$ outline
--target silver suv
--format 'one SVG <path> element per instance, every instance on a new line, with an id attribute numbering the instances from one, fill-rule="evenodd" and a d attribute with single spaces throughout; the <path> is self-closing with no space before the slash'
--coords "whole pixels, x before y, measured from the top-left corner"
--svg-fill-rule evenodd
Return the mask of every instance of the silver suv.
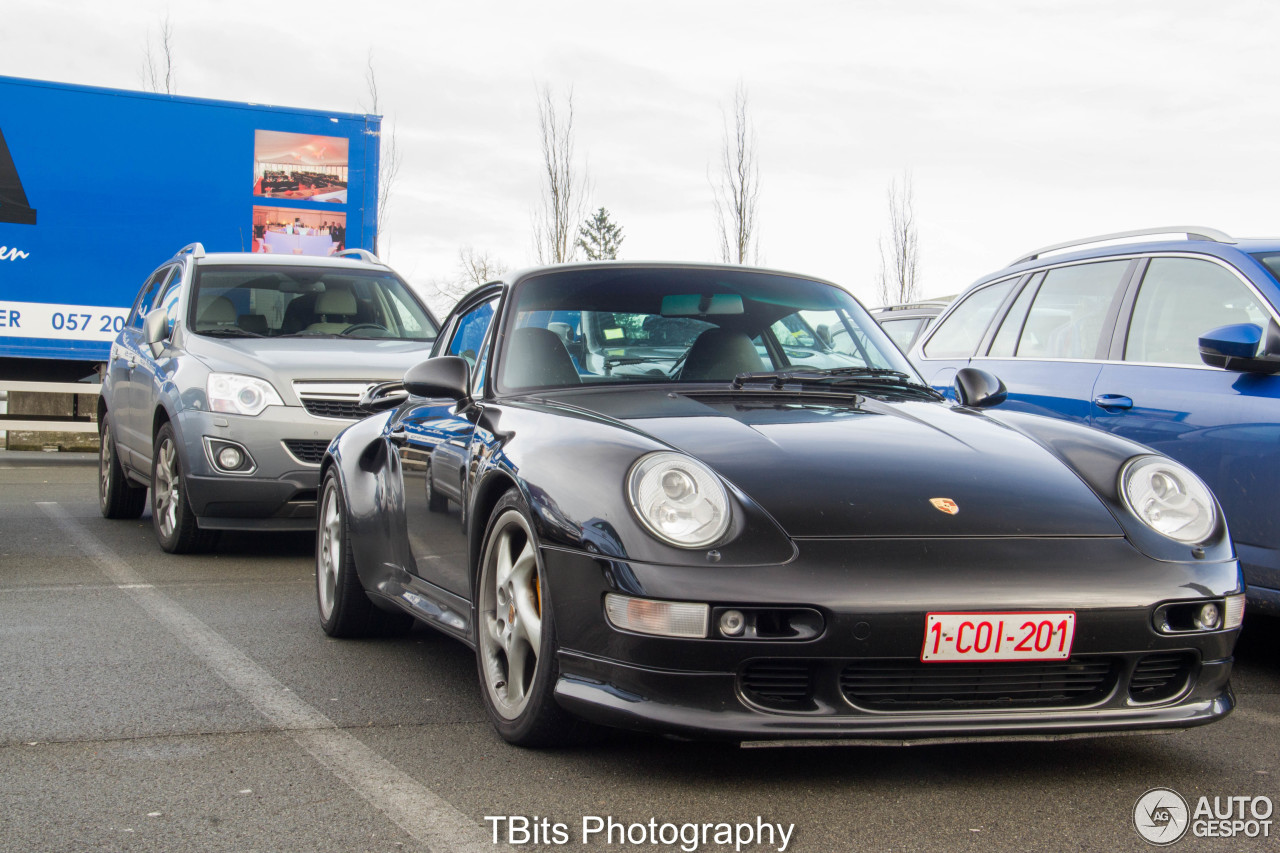
<path id="1" fill-rule="evenodd" d="M 400 379 L 407 368 L 425 357 L 438 331 L 438 323 L 402 279 L 370 253 L 356 248 L 328 258 L 237 253 L 207 254 L 199 243 L 189 245 L 151 274 L 141 288 L 125 327 L 113 344 L 98 409 L 101 439 L 99 492 L 101 513 L 108 518 L 139 518 L 150 488 L 154 533 L 164 551 L 180 553 L 207 549 L 220 530 L 293 530 L 314 528 L 319 464 L 330 439 L 353 420 L 365 416 L 357 402 L 371 384 Z"/>

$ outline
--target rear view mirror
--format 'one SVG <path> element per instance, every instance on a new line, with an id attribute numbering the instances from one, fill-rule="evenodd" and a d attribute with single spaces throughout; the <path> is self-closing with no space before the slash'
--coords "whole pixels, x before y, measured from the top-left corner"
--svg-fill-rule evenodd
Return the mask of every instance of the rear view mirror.
<path id="1" fill-rule="evenodd" d="M 954 382 L 954 386 L 957 398 L 962 406 L 973 408 L 983 408 L 998 405 L 1007 399 L 1007 390 L 1003 382 L 991 373 L 973 367 L 964 367 L 957 372 Z"/>
<path id="2" fill-rule="evenodd" d="M 1201 359 L 1206 365 L 1223 368 L 1231 371 L 1270 374 L 1280 373 L 1280 329 L 1274 320 L 1269 320 L 1266 330 L 1255 324 L 1236 324 L 1216 328 L 1200 336 L 1198 340 Z"/>
<path id="3" fill-rule="evenodd" d="M 358 407 L 366 413 L 373 414 L 395 408 L 405 401 L 409 395 L 401 381 L 379 383 L 368 388 L 358 401 Z"/>
<path id="4" fill-rule="evenodd" d="M 422 362 L 410 368 L 404 375 L 403 386 L 408 393 L 418 397 L 460 400 L 468 396 L 470 366 L 467 361 L 456 356 L 438 356 Z"/>
<path id="5" fill-rule="evenodd" d="M 145 316 L 143 331 L 145 341 L 150 344 L 153 354 L 159 353 L 161 343 L 168 338 L 172 328 L 167 312 L 162 308 L 155 308 Z"/>

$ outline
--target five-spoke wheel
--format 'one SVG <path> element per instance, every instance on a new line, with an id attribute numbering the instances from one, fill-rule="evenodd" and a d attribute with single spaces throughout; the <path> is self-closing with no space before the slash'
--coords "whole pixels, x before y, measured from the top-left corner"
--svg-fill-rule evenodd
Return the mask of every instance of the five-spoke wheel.
<path id="1" fill-rule="evenodd" d="M 153 526 L 159 543 L 163 550 L 172 553 L 188 553 L 206 550 L 216 541 L 217 532 L 201 529 L 189 502 L 183 477 L 183 465 L 175 432 L 171 424 L 165 422 L 157 432 L 153 448 L 151 494 Z"/>

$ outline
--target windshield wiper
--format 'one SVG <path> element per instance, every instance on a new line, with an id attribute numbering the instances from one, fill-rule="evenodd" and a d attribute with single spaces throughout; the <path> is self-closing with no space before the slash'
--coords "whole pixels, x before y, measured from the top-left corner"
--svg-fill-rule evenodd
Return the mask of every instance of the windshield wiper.
<path id="1" fill-rule="evenodd" d="M 264 337 L 264 335 L 237 327 L 223 327 L 212 329 L 196 329 L 197 334 L 215 337 Z"/>
<path id="2" fill-rule="evenodd" d="M 943 396 L 929 386 L 913 381 L 908 374 L 893 369 L 860 367 L 840 367 L 836 368 L 801 368 L 789 370 L 739 373 L 732 382 L 733 390 L 742 390 L 748 386 L 758 387 L 764 382 L 769 382 L 768 390 L 783 390 L 788 386 L 819 385 L 828 388 L 844 387 L 865 393 L 896 393 L 936 401 L 945 400 Z"/>

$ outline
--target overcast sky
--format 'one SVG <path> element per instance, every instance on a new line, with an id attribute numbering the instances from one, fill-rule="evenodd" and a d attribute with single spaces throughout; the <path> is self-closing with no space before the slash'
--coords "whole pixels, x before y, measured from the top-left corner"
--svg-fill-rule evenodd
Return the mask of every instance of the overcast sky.
<path id="1" fill-rule="evenodd" d="M 709 170 L 722 145 L 724 115 L 739 80 L 745 85 L 758 138 L 761 263 L 830 278 L 875 305 L 879 236 L 888 229 L 887 186 L 908 171 L 913 175 L 924 296 L 950 294 L 1037 246 L 1092 234 L 1169 224 L 1211 225 L 1241 237 L 1279 235 L 1277 176 L 1280 5 L 1272 0 L 1075 0 L 1060 2 L 906 0 L 823 2 L 434 2 L 266 2 L 6 0 L 0 6 L 0 74 L 137 90 L 147 42 L 167 13 L 174 29 L 178 94 L 359 113 L 369 106 L 364 65 L 372 47 L 385 130 L 393 121 L 404 161 L 391 202 L 383 254 L 416 286 L 457 274 L 459 247 L 472 246 L 515 268 L 535 263 L 531 225 L 541 178 L 536 93 L 539 84 L 574 93 L 577 152 L 592 185 L 591 206 L 605 206 L 625 230 L 624 259 L 718 260 Z"/>

